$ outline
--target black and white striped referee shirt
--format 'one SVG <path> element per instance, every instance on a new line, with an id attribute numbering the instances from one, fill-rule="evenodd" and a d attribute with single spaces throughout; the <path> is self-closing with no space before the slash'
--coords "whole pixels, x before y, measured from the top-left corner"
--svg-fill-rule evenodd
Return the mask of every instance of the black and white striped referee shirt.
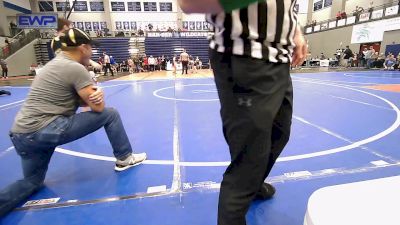
<path id="1" fill-rule="evenodd" d="M 213 24 L 215 32 L 210 42 L 210 48 L 222 53 L 226 53 L 236 55 L 243 55 L 258 59 L 263 59 L 275 63 L 290 63 L 293 50 L 295 46 L 294 41 L 294 37 L 297 24 L 297 14 L 293 11 L 297 0 L 266 0 L 254 3 L 243 9 L 239 10 L 235 10 L 229 13 L 221 13 L 217 15 L 207 15 L 207 21 Z"/>

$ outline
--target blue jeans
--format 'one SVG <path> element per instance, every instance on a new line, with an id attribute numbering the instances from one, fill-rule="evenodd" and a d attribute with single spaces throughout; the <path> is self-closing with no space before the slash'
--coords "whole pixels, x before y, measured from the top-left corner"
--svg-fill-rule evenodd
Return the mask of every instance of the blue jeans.
<path id="1" fill-rule="evenodd" d="M 104 127 L 113 149 L 114 156 L 118 159 L 124 159 L 132 153 L 132 148 L 124 128 L 119 113 L 114 109 L 106 107 L 102 113 L 90 112 L 81 113 L 68 117 L 59 117 L 47 126 L 33 133 L 25 134 L 9 133 L 16 151 L 21 158 L 23 172 L 24 178 L 10 185 L 0 192 L 0 218 L 13 209 L 20 203 L 42 187 L 48 169 L 48 165 L 56 147 L 60 145 L 68 143 L 81 138 L 103 127 Z"/>
<path id="2" fill-rule="evenodd" d="M 372 68 L 373 64 L 375 61 L 374 59 L 368 59 L 367 62 L 367 67 L 368 69 Z"/>

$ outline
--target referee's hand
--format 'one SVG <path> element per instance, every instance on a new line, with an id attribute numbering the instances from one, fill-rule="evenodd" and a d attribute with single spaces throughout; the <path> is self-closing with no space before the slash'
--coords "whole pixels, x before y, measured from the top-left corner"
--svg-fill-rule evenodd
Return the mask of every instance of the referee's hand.
<path id="1" fill-rule="evenodd" d="M 296 30 L 295 38 L 294 36 L 294 41 L 296 46 L 294 50 L 294 53 L 292 59 L 292 66 L 301 66 L 305 60 L 308 52 L 308 46 L 304 37 L 300 29 L 298 27 Z"/>

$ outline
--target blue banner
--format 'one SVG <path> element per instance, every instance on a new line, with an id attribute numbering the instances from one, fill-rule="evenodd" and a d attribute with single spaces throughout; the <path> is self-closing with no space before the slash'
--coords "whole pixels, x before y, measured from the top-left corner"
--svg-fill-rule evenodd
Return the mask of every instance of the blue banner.
<path id="1" fill-rule="evenodd" d="M 49 14 L 45 13 L 47 14 L 18 14 L 17 17 L 17 27 L 21 29 L 57 29 L 57 14 Z"/>

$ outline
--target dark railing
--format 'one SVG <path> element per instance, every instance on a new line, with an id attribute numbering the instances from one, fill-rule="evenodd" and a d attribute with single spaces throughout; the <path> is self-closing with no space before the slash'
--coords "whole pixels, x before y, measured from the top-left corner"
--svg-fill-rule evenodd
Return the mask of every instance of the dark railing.
<path id="1" fill-rule="evenodd" d="M 336 29 L 357 24 L 380 20 L 389 18 L 399 16 L 400 14 L 400 0 L 396 0 L 391 3 L 383 4 L 385 5 L 374 6 L 371 8 L 367 8 L 362 12 L 346 12 L 346 17 L 341 19 L 337 18 L 333 18 L 328 20 L 320 21 L 316 23 L 312 24 L 307 24 L 304 28 L 304 33 L 307 34 L 325 31 L 328 30 Z M 387 8 L 398 5 L 399 5 L 399 8 L 396 14 L 386 15 L 386 8 Z M 372 17 L 372 13 L 378 10 L 383 10 L 383 13 L 381 17 L 375 18 Z M 369 18 L 364 21 L 359 17 L 365 13 L 369 13 Z M 339 24 L 340 20 L 344 20 L 344 24 Z M 353 18 L 355 17 L 355 22 L 348 20 Z M 325 25 L 328 24 L 328 26 Z"/>
<path id="2" fill-rule="evenodd" d="M 4 59 L 10 56 L 19 50 L 23 47 L 30 43 L 37 38 L 40 38 L 40 31 L 38 30 L 32 30 L 26 33 L 24 31 L 20 31 L 12 40 L 12 41 L 1 48 L 0 54 L 0 58 Z"/>

